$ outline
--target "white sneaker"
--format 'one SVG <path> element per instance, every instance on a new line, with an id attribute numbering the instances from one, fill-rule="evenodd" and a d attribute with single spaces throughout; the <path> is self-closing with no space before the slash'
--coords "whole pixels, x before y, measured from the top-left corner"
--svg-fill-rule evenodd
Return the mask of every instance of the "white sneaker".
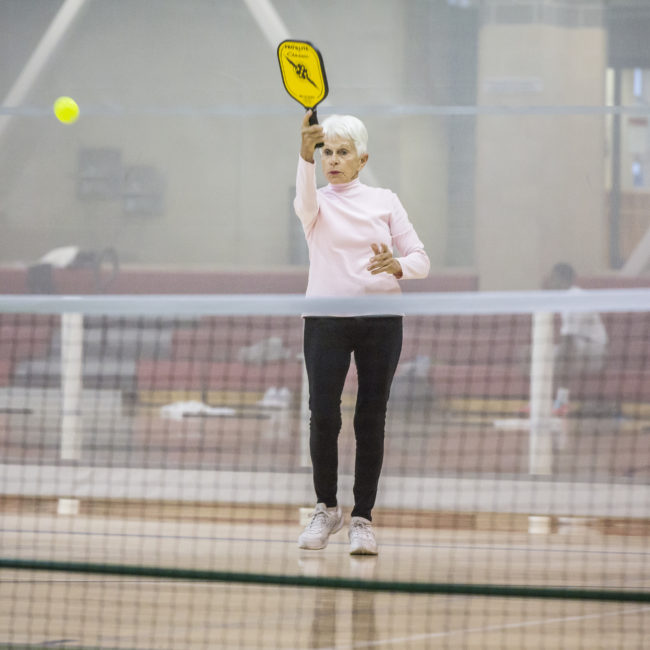
<path id="1" fill-rule="evenodd" d="M 352 517 L 349 530 L 350 550 L 350 555 L 378 555 L 377 545 L 371 522 L 365 518 L 359 517 Z"/>
<path id="2" fill-rule="evenodd" d="M 298 542 L 299 548 L 311 550 L 317 550 L 325 548 L 328 542 L 329 536 L 339 531 L 343 526 L 344 521 L 342 511 L 340 507 L 329 509 L 322 503 L 318 503 L 315 508 L 311 520 L 299 537 Z"/>

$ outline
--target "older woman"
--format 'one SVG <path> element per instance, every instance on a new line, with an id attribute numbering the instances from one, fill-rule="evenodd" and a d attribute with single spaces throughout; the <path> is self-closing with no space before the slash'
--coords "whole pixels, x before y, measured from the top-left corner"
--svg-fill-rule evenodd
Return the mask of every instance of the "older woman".
<path id="1" fill-rule="evenodd" d="M 368 161 L 366 128 L 357 117 L 331 115 L 320 125 L 309 125 L 309 110 L 303 118 L 294 207 L 302 223 L 309 249 L 310 264 L 307 297 L 349 297 L 400 292 L 399 280 L 426 277 L 430 264 L 423 246 L 397 196 L 390 190 L 365 186 L 359 179 L 359 173 Z M 343 528 L 344 518 L 337 501 L 338 437 L 341 426 L 341 397 L 352 354 L 357 367 L 358 389 L 354 418 L 356 446 L 354 500 L 349 531 L 350 553 L 377 555 L 377 545 L 371 523 L 383 458 L 385 419 L 390 387 L 400 356 L 402 341 L 402 319 L 399 315 L 328 317 L 305 315 L 304 352 L 309 384 L 310 428 L 310 447 L 317 504 L 309 524 L 299 537 L 299 548 L 315 550 L 325 548 L 330 535 Z M 329 184 L 317 190 L 314 154 L 318 143 L 324 143 L 321 152 L 322 170 Z M 393 257 L 393 244 L 401 251 L 402 257 Z"/>

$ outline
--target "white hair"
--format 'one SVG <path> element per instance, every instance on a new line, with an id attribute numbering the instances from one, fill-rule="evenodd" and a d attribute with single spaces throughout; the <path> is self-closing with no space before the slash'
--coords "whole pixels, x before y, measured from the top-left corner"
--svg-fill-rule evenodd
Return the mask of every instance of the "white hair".
<path id="1" fill-rule="evenodd" d="M 368 132 L 362 121 L 356 117 L 349 115 L 330 115 L 322 123 L 322 127 L 326 136 L 339 136 L 351 140 L 354 144 L 358 155 L 360 156 L 367 153 Z"/>

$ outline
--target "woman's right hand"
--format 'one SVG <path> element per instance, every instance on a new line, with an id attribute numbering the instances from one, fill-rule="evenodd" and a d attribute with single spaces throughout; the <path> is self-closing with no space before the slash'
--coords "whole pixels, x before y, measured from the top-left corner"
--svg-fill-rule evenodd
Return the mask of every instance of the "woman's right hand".
<path id="1" fill-rule="evenodd" d="M 309 109 L 303 118 L 301 128 L 301 145 L 300 156 L 307 162 L 314 163 L 314 152 L 317 144 L 323 142 L 324 134 L 322 126 L 318 124 L 310 125 L 309 122 L 313 110 Z"/>

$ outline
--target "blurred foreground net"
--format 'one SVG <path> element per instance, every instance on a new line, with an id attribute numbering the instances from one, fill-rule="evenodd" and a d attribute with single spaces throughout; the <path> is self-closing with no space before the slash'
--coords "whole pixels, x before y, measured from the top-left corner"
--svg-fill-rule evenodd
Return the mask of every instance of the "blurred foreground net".
<path id="1" fill-rule="evenodd" d="M 611 647 L 634 647 L 650 624 L 650 582 L 650 294 L 648 290 L 567 293 L 433 294 L 349 301 L 309 300 L 287 296 L 45 298 L 4 296 L 0 305 L 0 647 L 186 648 L 231 647 L 431 647 L 521 647 L 526 633 L 553 632 L 547 647 L 573 647 L 568 639 L 611 638 Z M 385 461 L 374 519 L 380 550 L 379 558 L 351 558 L 344 531 L 321 552 L 299 551 L 296 542 L 306 510 L 314 506 L 308 443 L 309 411 L 302 357 L 302 313 L 344 314 L 360 310 L 366 314 L 405 313 L 404 344 L 387 414 Z M 599 314 L 607 332 L 606 354 L 596 363 L 572 354 L 560 358 L 565 314 Z M 339 500 L 349 516 L 353 481 L 355 372 L 352 364 L 342 399 L 343 425 L 339 443 Z"/>

